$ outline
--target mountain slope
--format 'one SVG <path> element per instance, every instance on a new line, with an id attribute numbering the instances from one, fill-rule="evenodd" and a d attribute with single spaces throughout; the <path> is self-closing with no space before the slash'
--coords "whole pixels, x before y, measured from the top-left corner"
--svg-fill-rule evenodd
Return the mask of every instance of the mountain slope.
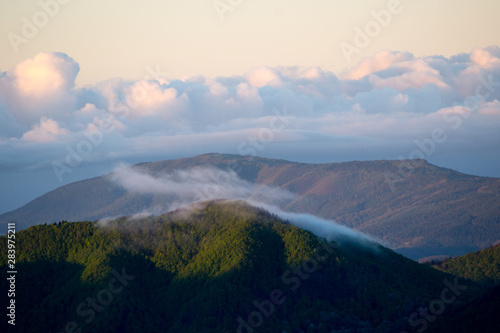
<path id="1" fill-rule="evenodd" d="M 336 330 L 353 329 L 365 332 L 398 332 L 412 328 L 408 316 L 418 316 L 417 309 L 428 305 L 454 277 L 413 261 L 375 244 L 365 246 L 348 239 L 339 239 L 340 243 L 327 242 L 268 213 L 239 202 L 210 202 L 185 210 L 181 210 L 160 216 L 132 220 L 123 218 L 106 222 L 104 226 L 91 222 L 68 223 L 35 226 L 16 233 L 16 246 L 20 249 L 15 268 L 23 274 L 17 274 L 17 314 L 16 332 L 56 332 L 76 330 L 99 332 L 278 332 L 285 331 L 329 332 Z M 459 295 L 461 302 L 469 301 L 478 288 L 467 282 L 467 289 Z M 3 250 L 0 254 L 0 269 L 6 270 L 6 255 Z M 3 320 L 0 324 L 4 333 L 13 331 Z M 8 281 L 2 278 L 0 285 L 1 290 L 8 290 Z M 7 239 L 4 235 L 0 240 L 0 245 L 6 247 Z"/>
<path id="2" fill-rule="evenodd" d="M 253 183 L 278 187 L 297 194 L 297 199 L 280 207 L 288 211 L 309 213 L 326 218 L 375 236 L 385 241 L 394 249 L 414 259 L 434 255 L 458 255 L 489 246 L 500 239 L 500 179 L 466 175 L 447 169 L 434 166 L 422 161 L 403 178 L 401 174 L 402 161 L 379 161 L 324 164 L 308 164 L 253 157 L 233 155 L 207 154 L 191 158 L 139 164 L 136 169 L 155 176 L 200 166 L 214 166 L 223 170 L 234 169 L 238 176 Z M 93 220 L 111 216 L 129 215 L 148 209 L 166 208 L 171 197 L 158 194 L 141 194 L 129 192 L 109 181 L 109 177 L 103 176 L 63 186 L 38 198 L 18 209 L 0 216 L 0 222 L 17 221 L 21 229 L 34 224 L 64 220 Z"/>
<path id="3" fill-rule="evenodd" d="M 438 264 L 433 266 L 434 267 L 445 272 L 486 285 L 494 285 L 500 283 L 500 244 L 472 253 L 444 261 Z"/>
<path id="4" fill-rule="evenodd" d="M 472 302 L 464 304 L 454 309 L 449 313 L 439 318 L 430 328 L 429 333 L 443 333 L 447 332 L 466 333 L 471 332 L 494 333 L 500 332 L 500 318 L 498 315 L 500 312 L 500 243 L 499 245 L 488 248 L 462 256 L 447 260 L 434 266 L 435 268 L 478 283 L 490 289 Z"/>
<path id="5" fill-rule="evenodd" d="M 449 333 L 447 332 L 462 333 L 478 332 L 485 333 L 498 333 L 500 330 L 500 316 L 497 315 L 500 313 L 500 284 L 481 297 L 453 311 L 449 314 L 438 319 L 435 324 L 429 327 L 428 333 Z"/>

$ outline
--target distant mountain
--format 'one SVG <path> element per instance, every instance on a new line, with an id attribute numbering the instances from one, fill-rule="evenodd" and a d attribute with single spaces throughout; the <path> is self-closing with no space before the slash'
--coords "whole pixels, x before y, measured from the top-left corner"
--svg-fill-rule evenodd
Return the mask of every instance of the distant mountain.
<path id="1" fill-rule="evenodd" d="M 254 157 L 234 155 L 208 154 L 190 158 L 138 164 L 135 169 L 156 176 L 201 166 L 212 166 L 225 170 L 231 168 L 237 171 L 238 176 L 253 183 L 278 187 L 297 194 L 296 199 L 281 206 L 286 211 L 303 212 L 334 220 L 338 223 L 360 230 L 386 242 L 392 248 L 414 259 L 436 255 L 460 255 L 489 246 L 500 239 L 500 179 L 467 175 L 451 170 L 432 165 L 423 160 L 401 161 L 377 161 L 322 164 L 309 164 Z M 109 176 L 103 176 L 66 185 L 48 193 L 13 211 L 0 215 L 0 224 L 16 220 L 20 229 L 32 225 L 57 221 L 95 220 L 100 218 L 134 214 L 145 210 L 165 206 L 173 198 L 160 194 L 143 194 L 128 192 L 123 188 L 109 181 Z"/>
<path id="2" fill-rule="evenodd" d="M 20 249 L 16 262 L 16 327 L 10 326 L 5 319 L 0 322 L 1 332 L 139 332 L 313 332 L 411 332 L 428 324 L 427 311 L 436 311 L 432 301 L 440 297 L 457 299 L 446 303 L 446 314 L 460 304 L 468 304 L 480 290 L 473 282 L 462 280 L 427 266 L 419 264 L 375 243 L 358 243 L 354 238 L 342 237 L 329 242 L 294 226 L 267 212 L 240 202 L 217 201 L 205 203 L 164 215 L 139 219 L 121 218 L 100 223 L 82 222 L 38 225 L 16 233 L 16 248 Z M 0 270 L 7 271 L 7 251 L 0 251 Z M 10 280 L 0 279 L 0 290 L 9 290 Z M 0 246 L 7 249 L 7 236 L 1 236 Z M 8 297 L 2 297 L 2 308 L 8 307 Z"/>

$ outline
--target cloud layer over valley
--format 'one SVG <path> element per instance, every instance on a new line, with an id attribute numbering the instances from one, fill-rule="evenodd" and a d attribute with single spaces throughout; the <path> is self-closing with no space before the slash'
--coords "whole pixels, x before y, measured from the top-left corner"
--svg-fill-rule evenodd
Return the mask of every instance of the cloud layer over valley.
<path id="1" fill-rule="evenodd" d="M 170 174 L 155 176 L 150 175 L 134 167 L 122 166 L 109 175 L 109 181 L 126 189 L 129 193 L 151 195 L 160 195 L 165 196 L 164 206 L 159 207 L 153 211 L 142 211 L 136 213 L 163 213 L 195 202 L 220 199 L 243 200 L 255 202 L 264 202 L 271 205 L 288 202 L 294 199 L 295 195 L 288 191 L 278 188 L 255 184 L 242 179 L 233 171 L 227 171 L 212 167 L 202 167 L 185 170 L 178 170 Z"/>
<path id="2" fill-rule="evenodd" d="M 81 166 L 110 165 L 123 161 L 129 163 L 214 152 L 260 155 L 309 162 L 327 162 L 376 159 L 425 158 L 436 164 L 480 175 L 500 176 L 500 47 L 478 48 L 449 58 L 441 56 L 416 57 L 410 53 L 383 51 L 365 59 L 341 76 L 318 68 L 270 67 L 255 68 L 240 76 L 210 78 L 201 76 L 173 80 L 152 63 L 144 67 L 144 80 L 131 81 L 115 78 L 84 87 L 75 86 L 75 79 L 81 69 L 76 59 L 62 53 L 41 53 L 0 74 L 0 168 L 6 171 L 44 169 L 51 189 L 72 179 L 105 173 L 94 171 L 78 175 Z"/>
<path id="3" fill-rule="evenodd" d="M 321 237 L 341 243 L 347 240 L 361 241 L 367 244 L 376 240 L 371 237 L 347 227 L 325 219 L 308 214 L 298 214 L 281 210 L 277 205 L 291 201 L 297 196 L 286 190 L 274 187 L 254 184 L 242 179 L 233 171 L 227 171 L 212 167 L 202 167 L 185 170 L 178 170 L 172 173 L 153 176 L 142 171 L 138 168 L 123 166 L 116 170 L 109 176 L 108 180 L 133 194 L 162 196 L 164 202 L 151 209 L 145 209 L 135 212 L 135 217 L 160 214 L 180 208 L 186 213 L 194 203 L 212 200 L 224 199 L 229 200 L 242 200 L 256 207 L 262 208 L 274 214 L 296 226 L 310 231 Z"/>

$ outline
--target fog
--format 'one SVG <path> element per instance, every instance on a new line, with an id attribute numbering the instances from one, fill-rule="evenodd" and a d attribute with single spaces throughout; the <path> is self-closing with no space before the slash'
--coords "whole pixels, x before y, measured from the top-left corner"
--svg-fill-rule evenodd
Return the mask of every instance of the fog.
<path id="1" fill-rule="evenodd" d="M 309 214 L 286 212 L 279 208 L 280 204 L 285 204 L 294 199 L 296 195 L 284 189 L 263 185 L 254 184 L 238 177 L 237 173 L 231 170 L 227 171 L 213 167 L 198 167 L 186 170 L 177 170 L 171 173 L 158 175 L 151 175 L 137 167 L 121 166 L 110 175 L 109 180 L 132 193 L 155 195 L 167 195 L 169 200 L 159 207 L 153 207 L 136 212 L 131 218 L 137 218 L 149 215 L 156 215 L 177 209 L 182 208 L 183 214 L 187 214 L 191 209 L 197 209 L 195 203 L 219 199 L 236 200 L 242 200 L 253 206 L 264 209 L 300 228 L 307 230 L 330 241 L 336 241 L 340 243 L 346 240 L 351 240 L 367 244 L 377 242 L 374 238 L 352 229 L 338 224 L 333 221 L 314 216 Z"/>

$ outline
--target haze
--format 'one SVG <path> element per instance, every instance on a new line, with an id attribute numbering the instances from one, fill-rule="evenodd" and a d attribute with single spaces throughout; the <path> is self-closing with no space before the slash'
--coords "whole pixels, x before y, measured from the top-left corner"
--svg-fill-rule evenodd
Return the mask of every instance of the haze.
<path id="1" fill-rule="evenodd" d="M 212 152 L 246 154 L 316 163 L 358 160 L 424 158 L 435 164 L 471 174 L 500 177 L 500 63 L 498 1 L 344 1 L 259 1 L 59 1 L 3 1 L 0 5 L 0 171 L 0 213 L 14 209 L 44 193 L 67 183 L 111 172 L 118 164 L 162 160 Z"/>

